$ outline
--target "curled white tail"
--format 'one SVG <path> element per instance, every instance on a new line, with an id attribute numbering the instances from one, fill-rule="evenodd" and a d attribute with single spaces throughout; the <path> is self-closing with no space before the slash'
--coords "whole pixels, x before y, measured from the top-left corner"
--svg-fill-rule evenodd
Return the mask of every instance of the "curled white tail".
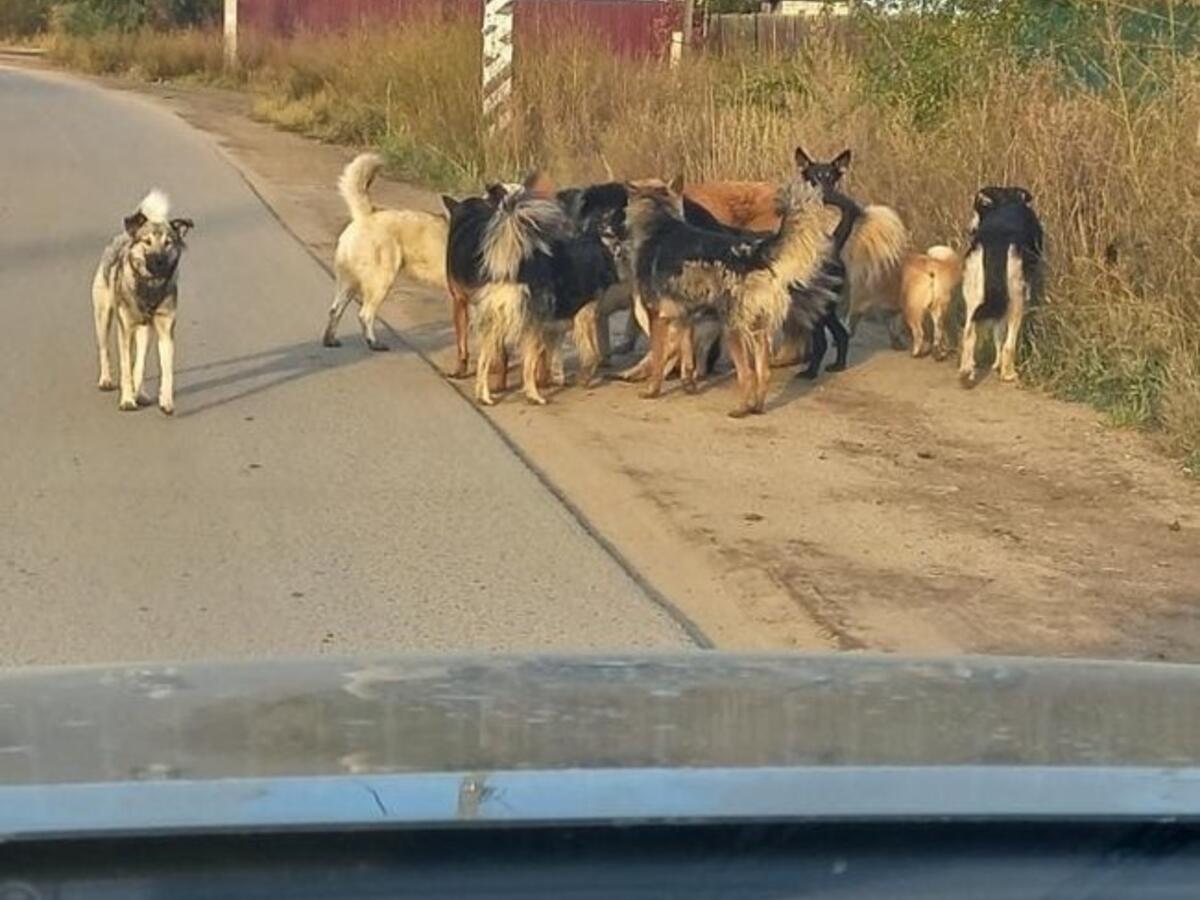
<path id="1" fill-rule="evenodd" d="M 142 201 L 139 207 L 139 211 L 148 221 L 158 223 L 167 223 L 170 216 L 170 201 L 165 192 L 156 188 L 151 191 Z"/>
<path id="2" fill-rule="evenodd" d="M 372 153 L 365 153 L 359 155 L 346 166 L 338 180 L 338 192 L 345 203 L 353 220 L 358 221 L 366 218 L 374 212 L 374 206 L 369 195 L 369 189 L 373 181 L 384 164 L 382 157 Z"/>

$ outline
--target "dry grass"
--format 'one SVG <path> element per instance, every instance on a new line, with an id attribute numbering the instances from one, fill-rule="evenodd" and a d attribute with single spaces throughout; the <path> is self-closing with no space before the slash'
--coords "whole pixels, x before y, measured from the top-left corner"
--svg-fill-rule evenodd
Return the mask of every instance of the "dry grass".
<path id="1" fill-rule="evenodd" d="M 401 175 L 442 187 L 475 188 L 485 179 L 542 167 L 563 183 L 603 178 L 610 166 L 619 176 L 683 173 L 690 179 L 785 177 L 797 142 L 818 156 L 853 147 L 852 194 L 899 209 L 921 243 L 960 243 L 972 196 L 985 183 L 1019 183 L 1032 189 L 1047 230 L 1053 270 L 1045 303 L 1032 320 L 1023 365 L 1028 377 L 1065 397 L 1092 402 L 1119 424 L 1148 428 L 1162 435 L 1168 448 L 1200 468 L 1200 207 L 1197 113 L 1200 108 L 1200 71 L 1192 60 L 1173 57 L 1133 87 L 1120 77 L 1102 92 L 1065 84 L 1062 70 L 1052 63 L 1020 63 L 1010 54 L 977 60 L 949 81 L 940 69 L 935 103 L 916 89 L 881 96 L 878 71 L 831 41 L 816 40 L 793 60 L 701 58 L 673 71 L 655 63 L 618 60 L 570 38 L 518 62 L 517 114 L 512 128 L 502 139 L 485 142 L 478 118 L 478 36 L 473 26 L 431 25 L 367 33 L 251 43 L 235 82 L 254 92 L 260 117 L 329 140 L 382 147 Z M 215 35 L 186 33 L 56 42 L 57 59 L 94 72 L 124 71 L 150 78 L 195 76 L 224 81 Z M 1117 73 L 1121 47 L 1100 35 L 1096 47 L 1101 65 L 1108 51 Z M 1104 260 L 1110 244 L 1119 252 L 1115 265 Z"/>

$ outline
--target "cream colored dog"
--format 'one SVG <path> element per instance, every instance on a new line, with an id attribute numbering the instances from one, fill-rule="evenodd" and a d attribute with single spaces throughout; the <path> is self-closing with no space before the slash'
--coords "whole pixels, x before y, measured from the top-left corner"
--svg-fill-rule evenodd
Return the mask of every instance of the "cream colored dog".
<path id="1" fill-rule="evenodd" d="M 446 253 L 449 226 L 445 217 L 421 211 L 377 209 L 369 197 L 369 187 L 384 163 L 376 154 L 362 154 L 354 159 L 343 171 L 338 184 L 338 189 L 353 219 L 339 237 L 335 257 L 336 290 L 323 340 L 326 347 L 340 346 L 336 331 L 343 312 L 352 299 L 360 303 L 359 318 L 366 343 L 372 350 L 381 351 L 389 349 L 375 334 L 375 321 L 378 310 L 400 271 L 422 283 L 446 289 Z"/>
<path id="2" fill-rule="evenodd" d="M 947 334 L 947 320 L 953 294 L 961 279 L 962 267 L 957 253 L 950 247 L 938 245 L 928 248 L 924 254 L 914 254 L 906 259 L 901 273 L 901 312 L 911 336 L 913 357 L 925 356 L 932 349 L 935 360 L 945 359 L 948 353 Z M 925 320 L 927 313 L 931 320 L 933 332 L 932 344 L 926 339 Z"/>

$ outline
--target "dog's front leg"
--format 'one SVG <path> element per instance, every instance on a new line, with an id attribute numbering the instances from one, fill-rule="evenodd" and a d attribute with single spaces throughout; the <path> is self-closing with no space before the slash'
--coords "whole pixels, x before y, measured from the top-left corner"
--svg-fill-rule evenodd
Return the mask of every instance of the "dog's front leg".
<path id="1" fill-rule="evenodd" d="M 126 317 L 118 311 L 118 352 L 120 368 L 120 386 L 119 409 L 123 411 L 132 411 L 138 408 L 134 384 L 133 368 L 134 344 L 134 333 L 135 327 L 130 324 Z"/>
<path id="2" fill-rule="evenodd" d="M 727 347 L 736 372 L 739 397 L 739 406 L 727 414 L 732 418 L 742 418 L 753 412 L 753 374 L 743 333 L 735 330 L 727 330 Z"/>
<path id="3" fill-rule="evenodd" d="M 99 360 L 99 369 L 98 388 L 102 391 L 111 391 L 115 387 L 111 369 L 110 342 L 113 310 L 110 298 L 106 295 L 95 297 L 94 304 L 95 326 Z"/>
<path id="4" fill-rule="evenodd" d="M 647 386 L 640 395 L 644 399 L 652 399 L 660 396 L 665 373 L 667 342 L 670 321 L 663 317 L 656 308 L 647 310 L 650 326 L 650 347 L 649 378 Z"/>
<path id="5" fill-rule="evenodd" d="M 695 326 L 690 319 L 683 319 L 678 324 L 679 334 L 678 346 L 680 377 L 683 390 L 689 394 L 695 394 L 698 390 L 696 380 Z"/>
<path id="6" fill-rule="evenodd" d="M 760 329 L 753 337 L 755 385 L 753 412 L 759 414 L 764 412 L 766 399 L 770 381 L 770 335 L 766 329 Z"/>
<path id="7" fill-rule="evenodd" d="M 142 388 L 144 380 L 145 364 L 149 344 L 150 332 L 150 323 L 141 323 L 136 326 L 134 331 L 135 341 L 135 355 L 133 363 L 133 387 L 136 403 L 140 406 L 148 405 L 148 400 L 144 397 Z"/>
<path id="8" fill-rule="evenodd" d="M 158 315 L 153 319 L 157 337 L 160 372 L 160 387 L 158 401 L 159 408 L 165 415 L 174 415 L 173 384 L 174 362 L 174 333 L 175 321 L 173 316 Z"/>

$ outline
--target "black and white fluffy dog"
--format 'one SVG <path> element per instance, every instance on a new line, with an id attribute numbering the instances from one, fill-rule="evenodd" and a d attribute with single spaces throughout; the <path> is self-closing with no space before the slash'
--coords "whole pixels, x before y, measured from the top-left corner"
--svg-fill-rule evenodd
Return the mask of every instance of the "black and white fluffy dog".
<path id="1" fill-rule="evenodd" d="M 482 228 L 478 276 L 483 283 L 473 292 L 478 310 L 476 321 L 481 344 L 476 379 L 476 397 L 483 405 L 493 404 L 487 372 L 497 358 L 504 358 L 504 347 L 511 342 L 521 345 L 524 393 L 530 402 L 540 405 L 547 403 L 537 384 L 542 361 L 548 358 L 556 381 L 563 381 L 559 344 L 564 333 L 572 329 L 580 358 L 580 382 L 590 384 L 600 361 L 595 327 L 597 299 L 618 280 L 617 264 L 623 252 L 620 238 L 609 224 L 595 221 L 577 229 L 561 203 L 523 187 L 500 196 Z"/>
<path id="2" fill-rule="evenodd" d="M 1004 382 L 1016 382 L 1015 356 L 1024 312 L 1040 291 L 1044 250 L 1043 228 L 1033 208 L 1031 192 L 1021 187 L 985 187 L 976 194 L 969 246 L 964 263 L 963 288 L 965 319 L 959 373 L 964 386 L 972 386 L 976 381 L 975 354 L 977 324 L 992 322 L 996 355 L 993 366 Z"/>
<path id="3" fill-rule="evenodd" d="M 643 308 L 650 327 L 651 365 L 649 384 L 641 396 L 652 399 L 662 391 L 668 326 L 673 322 L 683 322 L 681 357 L 685 387 L 692 385 L 694 358 L 689 322 L 700 313 L 713 312 L 724 325 L 727 345 L 737 373 L 740 403 L 729 415 L 736 418 L 764 411 L 769 375 L 770 339 L 791 311 L 810 329 L 821 317 L 829 297 L 814 291 L 798 310 L 789 289 L 794 284 L 816 284 L 829 253 L 829 239 L 825 233 L 821 191 L 799 179 L 783 189 L 778 196 L 779 230 L 763 241 L 700 228 L 684 220 L 681 178 L 664 188 L 648 188 L 629 184 L 626 218 L 635 276 L 635 303 Z"/>

